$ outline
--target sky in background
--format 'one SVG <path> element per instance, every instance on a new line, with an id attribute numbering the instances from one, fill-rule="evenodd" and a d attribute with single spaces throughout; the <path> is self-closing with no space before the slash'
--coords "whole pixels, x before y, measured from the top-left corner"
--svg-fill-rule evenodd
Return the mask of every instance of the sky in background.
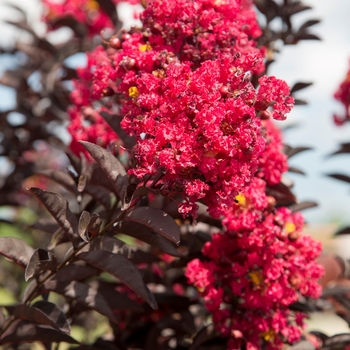
<path id="1" fill-rule="evenodd" d="M 298 97 L 305 99 L 310 103 L 306 106 L 297 106 L 282 125 L 297 124 L 297 127 L 292 128 L 285 133 L 285 142 L 292 146 L 311 146 L 313 150 L 302 153 L 292 158 L 290 164 L 307 172 L 306 176 L 294 174 L 286 175 L 295 182 L 294 190 L 300 200 L 313 200 L 319 203 L 318 208 L 305 210 L 304 214 L 308 222 L 315 223 L 334 221 L 340 221 L 344 224 L 350 224 L 350 185 L 328 178 L 324 174 L 337 172 L 350 175 L 350 155 L 341 155 L 331 158 L 326 156 L 337 149 L 339 142 L 350 142 L 350 124 L 339 128 L 332 123 L 332 116 L 334 112 L 343 113 L 341 106 L 332 97 L 335 91 L 347 72 L 350 56 L 350 0 L 305 0 L 304 3 L 314 8 L 296 16 L 296 24 L 301 24 L 309 19 L 319 19 L 323 22 L 311 28 L 312 32 L 321 37 L 323 41 L 304 41 L 295 46 L 282 47 L 282 52 L 276 56 L 276 61 L 271 67 L 269 74 L 285 80 L 291 85 L 299 81 L 306 82 L 314 82 L 312 86 L 300 92 Z M 5 9 L 5 2 L 12 2 L 28 11 L 30 21 L 38 21 L 41 8 L 38 0 L 0 0 L 0 20 L 7 18 L 15 19 L 15 12 Z M 15 40 L 22 37 L 23 33 L 15 32 L 11 26 L 0 24 L 0 45 L 8 45 Z M 10 108 L 14 102 L 14 95 L 11 90 L 0 87 L 0 109 Z M 0 72 L 7 62 L 0 59 Z M 120 8 L 124 14 L 128 14 L 128 6 Z M 41 25 L 37 23 L 36 28 L 39 32 L 44 29 Z"/>

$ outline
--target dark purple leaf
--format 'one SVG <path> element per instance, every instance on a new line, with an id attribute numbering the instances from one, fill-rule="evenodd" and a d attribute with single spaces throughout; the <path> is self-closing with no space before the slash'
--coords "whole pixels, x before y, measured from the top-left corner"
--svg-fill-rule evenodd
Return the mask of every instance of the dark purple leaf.
<path id="1" fill-rule="evenodd" d="M 330 155 L 342 154 L 346 153 L 350 153 L 350 143 L 343 143 L 338 151 L 336 151 Z"/>
<path id="2" fill-rule="evenodd" d="M 327 174 L 327 176 L 331 177 L 338 180 L 345 182 L 350 183 L 350 177 L 346 175 L 340 174 Z"/>
<path id="3" fill-rule="evenodd" d="M 92 251 L 79 254 L 77 258 L 86 262 L 104 271 L 109 273 L 124 283 L 137 294 L 148 302 L 153 309 L 157 309 L 157 305 L 153 295 L 152 294 L 144 283 L 141 275 L 137 268 L 127 259 L 120 254 L 115 254 L 105 251 L 98 250 L 100 251 Z"/>
<path id="4" fill-rule="evenodd" d="M 87 165 L 86 157 L 82 154 L 81 155 L 82 158 L 80 158 L 73 153 L 69 150 L 67 150 L 66 153 L 65 153 L 69 160 L 71 165 L 78 176 L 84 171 Z"/>
<path id="5" fill-rule="evenodd" d="M 42 231 L 48 233 L 52 234 L 55 233 L 60 226 L 54 221 L 52 221 L 50 217 L 50 219 L 48 219 L 44 218 L 46 219 L 41 219 L 30 226 L 30 228 Z"/>
<path id="6" fill-rule="evenodd" d="M 61 81 L 69 81 L 78 78 L 76 70 L 72 68 L 66 67 L 68 66 L 63 65 L 62 67 L 63 71 L 63 78 L 62 76 Z"/>
<path id="7" fill-rule="evenodd" d="M 288 206 L 289 205 L 296 204 L 297 200 L 295 196 L 291 191 L 289 187 L 282 183 L 279 183 L 279 184 L 267 187 L 266 192 L 268 195 L 273 196 L 276 200 L 278 205 Z"/>
<path id="8" fill-rule="evenodd" d="M 46 251 L 46 250 L 39 248 L 34 251 L 26 268 L 25 273 L 25 280 L 27 281 L 33 277 L 38 275 L 41 271 L 45 271 L 50 270 L 52 271 L 55 270 L 57 266 L 57 262 L 55 256 L 51 253 Z"/>
<path id="9" fill-rule="evenodd" d="M 56 280 L 51 280 L 44 283 L 44 288 L 57 293 L 73 299 L 86 306 L 94 310 L 107 317 L 113 322 L 117 322 L 113 313 L 103 296 L 99 294 L 97 290 L 83 283 L 75 281 L 59 282 Z"/>
<path id="10" fill-rule="evenodd" d="M 290 16 L 303 11 L 307 10 L 312 9 L 312 7 L 303 5 L 300 1 L 293 3 L 288 8 L 286 11 L 288 14 Z"/>
<path id="11" fill-rule="evenodd" d="M 116 238 L 104 235 L 95 239 L 88 245 L 84 248 L 88 251 L 92 251 L 101 250 L 108 251 L 115 254 L 120 254 L 131 261 L 134 264 L 140 264 L 144 263 L 151 264 L 160 260 L 153 254 L 149 253 L 128 245 Z"/>
<path id="12" fill-rule="evenodd" d="M 2 329 L 4 325 L 5 321 L 5 317 L 2 311 L 2 308 L 0 308 L 0 329 Z"/>
<path id="13" fill-rule="evenodd" d="M 200 345 L 212 340 L 220 337 L 219 333 L 215 330 L 215 328 L 213 324 L 211 324 L 201 329 L 194 338 L 192 344 L 190 348 L 190 350 L 194 350 L 198 348 L 199 348 Z"/>
<path id="14" fill-rule="evenodd" d="M 111 204 L 110 195 L 110 191 L 109 191 L 104 188 L 100 186 L 96 186 L 88 184 L 83 190 L 98 202 L 108 211 L 110 210 Z"/>
<path id="15" fill-rule="evenodd" d="M 116 24 L 119 22 L 118 17 L 117 11 L 116 10 L 116 6 L 114 2 L 110 0 L 96 0 L 100 6 L 103 12 L 111 19 L 114 24 Z"/>
<path id="16" fill-rule="evenodd" d="M 79 219 L 78 230 L 78 232 L 80 236 L 85 242 L 89 242 L 90 241 L 87 230 L 90 220 L 91 216 L 90 215 L 87 211 L 83 211 Z"/>
<path id="17" fill-rule="evenodd" d="M 137 187 L 137 184 L 133 183 L 131 184 L 129 184 L 126 189 L 124 194 L 122 210 L 125 210 L 129 208 L 130 207 L 130 203 L 132 199 L 134 193 Z"/>
<path id="18" fill-rule="evenodd" d="M 61 227 L 67 234 L 72 242 L 77 243 L 77 238 L 78 238 L 75 234 L 77 231 L 78 225 L 78 221 L 74 214 L 69 210 L 67 201 L 60 196 L 56 193 L 42 190 L 38 188 L 33 187 L 28 190 L 37 196 L 37 197 L 50 213 Z"/>
<path id="19" fill-rule="evenodd" d="M 42 311 L 51 321 L 55 323 L 56 327 L 58 327 L 62 332 L 69 333 L 70 331 L 70 326 L 67 320 L 65 315 L 60 308 L 56 305 L 52 303 L 47 301 L 42 300 L 37 302 L 32 305 L 32 306 Z"/>
<path id="20" fill-rule="evenodd" d="M 23 268 L 26 268 L 34 251 L 34 249 L 26 244 L 25 242 L 19 239 L 11 237 L 0 237 L 0 254 L 5 256 L 19 265 Z"/>
<path id="21" fill-rule="evenodd" d="M 32 306 L 24 305 L 24 304 L 16 306 L 7 306 L 5 307 L 10 314 L 19 319 L 26 321 L 43 325 L 49 326 L 56 329 L 66 333 L 70 333 L 70 328 L 65 316 L 61 310 L 53 304 L 45 301 L 40 301 Z M 50 304 L 50 309 L 46 306 L 46 311 L 34 305 L 38 304 L 39 306 L 46 304 Z"/>
<path id="22" fill-rule="evenodd" d="M 145 242 L 158 249 L 170 255 L 177 257 L 183 257 L 181 253 L 179 253 L 173 243 L 165 239 L 160 235 L 156 232 L 149 229 L 143 225 L 130 221 L 125 221 L 119 223 L 113 230 L 118 233 L 122 233 L 133 237 Z"/>
<path id="23" fill-rule="evenodd" d="M 291 158 L 293 156 L 298 154 L 299 153 L 309 150 L 313 149 L 309 147 L 296 147 L 294 148 L 290 146 L 286 145 L 284 145 L 284 147 L 283 152 L 288 156 L 286 157 Z"/>
<path id="24" fill-rule="evenodd" d="M 306 105 L 308 104 L 307 101 L 299 99 L 296 99 L 295 97 L 294 102 L 295 106 L 300 105 Z"/>
<path id="25" fill-rule="evenodd" d="M 299 32 L 303 32 L 305 29 L 315 25 L 321 22 L 320 20 L 310 20 L 306 21 L 303 25 L 301 25 L 298 31 Z"/>
<path id="26" fill-rule="evenodd" d="M 57 246 L 64 243 L 70 242 L 70 241 L 66 233 L 60 228 L 52 235 L 52 236 L 51 240 L 48 246 L 48 250 L 52 250 Z"/>
<path id="27" fill-rule="evenodd" d="M 137 312 L 144 311 L 143 306 L 139 304 L 135 301 L 128 298 L 126 294 L 118 292 L 117 288 L 120 284 L 102 281 L 100 280 L 96 280 L 88 283 L 94 288 L 104 297 L 111 309 L 124 310 L 129 310 Z"/>
<path id="28" fill-rule="evenodd" d="M 121 210 L 123 211 L 127 210 L 130 206 L 132 206 L 141 198 L 145 196 L 150 192 L 149 188 L 142 186 L 136 188 L 136 184 L 131 184 L 126 188 L 123 204 Z"/>
<path id="29" fill-rule="evenodd" d="M 314 312 L 318 311 L 315 306 L 315 305 L 312 304 L 307 302 L 308 301 L 302 302 L 297 301 L 289 305 L 288 308 L 293 311 L 296 311 L 305 313 Z"/>
<path id="30" fill-rule="evenodd" d="M 350 227 L 347 227 L 343 228 L 337 231 L 334 235 L 335 236 L 341 235 L 350 234 Z"/>
<path id="31" fill-rule="evenodd" d="M 8 24 L 15 26 L 20 29 L 24 30 L 31 34 L 34 38 L 36 38 L 38 37 L 34 30 L 29 26 L 27 22 L 23 20 L 18 22 L 13 21 L 9 20 L 4 21 Z"/>
<path id="32" fill-rule="evenodd" d="M 23 303 L 27 302 L 33 294 L 31 293 L 35 292 L 36 288 L 37 288 L 37 284 L 36 280 L 32 280 L 27 286 L 25 289 L 21 300 L 22 300 Z"/>
<path id="33" fill-rule="evenodd" d="M 110 152 L 101 147 L 85 141 L 80 141 L 80 142 L 90 154 L 93 158 L 98 164 L 112 182 L 114 188 L 116 193 L 120 199 L 123 199 L 125 190 L 128 183 L 128 178 L 124 166 L 119 162 L 117 158 L 113 156 Z"/>
<path id="34" fill-rule="evenodd" d="M 314 83 L 309 83 L 299 82 L 294 85 L 293 86 L 290 91 L 291 94 L 295 93 L 295 92 L 306 88 L 312 85 Z"/>
<path id="35" fill-rule="evenodd" d="M 344 350 L 348 344 L 349 346 L 350 344 L 350 333 L 340 333 L 342 334 L 337 334 L 329 338 L 325 341 L 323 345 L 322 350 Z"/>
<path id="36" fill-rule="evenodd" d="M 70 175 L 59 170 L 47 169 L 49 170 L 43 170 L 38 173 L 39 174 L 53 180 L 74 194 L 77 194 L 76 185 L 74 180 Z"/>
<path id="37" fill-rule="evenodd" d="M 299 33 L 295 36 L 294 41 L 307 40 L 321 40 L 321 38 L 314 34 L 309 33 L 305 32 L 301 32 L 303 33 Z"/>
<path id="38" fill-rule="evenodd" d="M 315 202 L 311 201 L 303 201 L 305 202 L 298 203 L 291 206 L 290 209 L 293 212 L 297 212 L 310 208 L 316 207 L 319 205 Z"/>
<path id="39" fill-rule="evenodd" d="M 291 172 L 303 175 L 306 175 L 304 174 L 306 173 L 301 170 L 295 167 L 289 166 L 288 171 Z"/>
<path id="40" fill-rule="evenodd" d="M 125 221 L 132 221 L 141 224 L 158 233 L 162 235 L 162 236 L 178 245 L 179 245 L 180 241 L 180 229 L 172 217 L 165 212 L 161 210 L 150 207 L 140 207 L 136 208 L 128 213 L 126 215 L 123 219 Z"/>
<path id="41" fill-rule="evenodd" d="M 309 331 L 311 332 L 309 333 L 314 335 L 322 341 L 322 343 L 330 337 L 325 334 L 319 331 Z"/>
<path id="42" fill-rule="evenodd" d="M 65 266 L 62 268 L 57 272 L 52 280 L 55 280 L 59 282 L 65 282 L 75 280 L 80 281 L 99 275 L 101 271 L 98 269 L 92 266 L 87 266 L 75 265 L 72 264 Z"/>
<path id="43" fill-rule="evenodd" d="M 2 73 L 0 77 L 0 84 L 3 85 L 10 87 L 17 90 L 18 89 L 20 88 L 22 84 L 26 84 L 26 82 L 22 79 L 16 76 L 15 75 L 12 71 L 6 71 Z"/>
<path id="44" fill-rule="evenodd" d="M 78 185 L 78 190 L 79 192 L 83 192 L 88 184 L 93 185 L 101 187 L 101 186 L 112 192 L 116 191 L 111 181 L 106 174 L 101 168 L 98 164 L 92 164 L 80 175 Z"/>
<path id="45" fill-rule="evenodd" d="M 64 342 L 72 344 L 80 344 L 77 341 L 68 335 L 57 330 L 48 328 L 47 327 L 43 328 L 39 326 L 32 324 L 22 324 L 14 329 L 10 334 L 5 335 L 5 337 L 0 340 L 0 344 L 11 344 L 24 342 L 29 343 L 37 341 L 46 342 Z"/>
<path id="46" fill-rule="evenodd" d="M 94 238 L 100 231 L 100 229 L 102 222 L 100 218 L 99 214 L 93 214 L 90 219 L 89 222 L 87 229 L 87 230 Z"/>
<path id="47" fill-rule="evenodd" d="M 121 350 L 121 348 L 111 342 L 106 340 L 103 340 L 100 338 L 99 337 L 93 345 L 84 345 L 76 347 L 74 347 L 74 350 Z"/>
<path id="48" fill-rule="evenodd" d="M 77 21 L 74 17 L 70 16 L 66 16 L 62 17 L 59 17 L 58 19 L 51 23 L 54 28 L 64 27 L 65 26 L 71 28 L 74 32 L 77 37 L 82 38 L 86 36 L 87 32 L 87 27 L 81 22 Z"/>
<path id="49" fill-rule="evenodd" d="M 127 149 L 131 149 L 135 146 L 136 141 L 135 137 L 127 135 L 125 132 L 121 127 L 120 124 L 122 117 L 118 115 L 113 115 L 106 112 L 100 112 L 100 114 L 106 121 L 109 125 L 116 133 L 121 139 L 123 141 L 124 145 Z"/>
<path id="50" fill-rule="evenodd" d="M 39 38 L 37 34 L 35 32 L 25 21 L 21 21 L 17 22 L 7 20 L 6 23 L 13 25 L 20 29 L 24 30 L 31 34 L 36 41 L 36 46 L 41 49 L 47 51 L 52 54 L 56 54 L 56 50 L 54 46 L 46 40 L 44 39 Z"/>
<path id="51" fill-rule="evenodd" d="M 269 22 L 276 17 L 279 13 L 280 12 L 279 7 L 274 1 L 270 0 L 255 0 L 254 2 L 260 12 L 261 12 L 265 15 L 268 22 Z"/>
<path id="52" fill-rule="evenodd" d="M 350 288 L 345 286 L 337 285 L 335 285 L 327 288 L 323 288 L 322 292 L 322 296 L 323 298 L 332 297 L 345 297 L 346 294 L 350 293 Z"/>
<path id="53" fill-rule="evenodd" d="M 154 295 L 158 305 L 159 305 L 161 310 L 163 308 L 161 307 L 166 307 L 170 305 L 178 311 L 181 310 L 188 310 L 189 306 L 193 304 L 193 300 L 192 302 L 188 297 L 184 296 L 178 295 L 172 292 L 164 292 L 160 293 L 154 293 Z"/>

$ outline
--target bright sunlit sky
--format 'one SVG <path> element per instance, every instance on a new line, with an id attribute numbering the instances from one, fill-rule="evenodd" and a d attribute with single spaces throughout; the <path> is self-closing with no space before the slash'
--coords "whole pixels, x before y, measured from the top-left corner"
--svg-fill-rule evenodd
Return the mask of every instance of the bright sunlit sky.
<path id="1" fill-rule="evenodd" d="M 305 4 L 314 8 L 296 16 L 296 23 L 301 24 L 308 19 L 319 19 L 323 21 L 312 28 L 312 32 L 321 37 L 323 41 L 304 41 L 295 46 L 283 47 L 275 62 L 271 67 L 270 74 L 286 80 L 291 86 L 297 81 L 314 82 L 313 86 L 301 91 L 297 97 L 308 100 L 309 106 L 297 106 L 284 124 L 298 124 L 298 126 L 289 130 L 285 134 L 285 142 L 293 146 L 308 146 L 314 149 L 295 156 L 291 160 L 291 165 L 298 167 L 306 172 L 307 176 L 294 174 L 288 175 L 295 183 L 294 190 L 300 200 L 313 200 L 319 203 L 318 208 L 305 210 L 304 215 L 309 223 L 340 221 L 344 224 L 350 224 L 350 185 L 326 177 L 325 173 L 344 173 L 350 175 L 350 155 L 341 155 L 331 158 L 326 157 L 335 150 L 340 142 L 350 142 L 350 124 L 340 128 L 335 126 L 332 121 L 332 114 L 336 112 L 343 113 L 342 108 L 332 97 L 334 92 L 346 74 L 350 57 L 350 0 L 305 0 Z M 14 3 L 28 11 L 30 19 L 34 21 L 39 19 L 40 7 L 37 0 L 0 0 L 0 19 L 13 18 L 16 14 L 12 11 L 5 10 L 5 2 Z M 0 39 L 0 45 L 8 44 L 21 37 L 22 33 L 15 32 L 11 26 L 0 25 L 1 34 Z M 13 106 L 14 96 L 10 89 L 0 88 L 0 110 Z M 0 60 L 0 73 L 5 62 Z M 39 31 L 43 28 L 37 25 Z"/>

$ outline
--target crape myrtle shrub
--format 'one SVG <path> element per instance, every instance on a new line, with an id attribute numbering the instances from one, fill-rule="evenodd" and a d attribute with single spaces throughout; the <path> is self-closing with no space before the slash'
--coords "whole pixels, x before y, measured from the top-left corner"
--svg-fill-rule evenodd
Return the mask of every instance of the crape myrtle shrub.
<path id="1" fill-rule="evenodd" d="M 1 205 L 20 213 L 22 208 L 30 208 L 34 219 L 24 227 L 20 215 L 6 221 L 7 225 L 21 231 L 26 238 L 33 237 L 32 246 L 15 237 L 0 237 L 0 253 L 23 269 L 26 284 L 10 279 L 13 284 L 4 285 L 19 297 L 17 303 L 2 307 L 0 315 L 0 344 L 7 348 L 26 348 L 26 344 L 39 342 L 47 349 L 58 349 L 62 343 L 77 349 L 303 349 L 342 349 L 350 342 L 347 334 L 328 338 L 322 333 L 302 334 L 307 311 L 319 310 L 339 299 L 346 305 L 346 293 L 336 300 L 336 292 L 328 290 L 328 301 L 315 301 L 322 291 L 318 282 L 324 270 L 315 260 L 321 253 L 320 244 L 302 234 L 303 216 L 297 211 L 313 206 L 312 202 L 298 203 L 290 187 L 280 179 L 286 171 L 303 172 L 288 165 L 288 158 L 308 148 L 283 145 L 280 132 L 272 120 L 284 120 L 294 104 L 305 104 L 290 95 L 311 84 L 298 82 L 291 90 L 285 82 L 265 73 L 283 44 L 295 44 L 302 40 L 318 39 L 309 29 L 317 20 L 308 21 L 298 28 L 292 27 L 292 16 L 310 8 L 297 1 L 256 1 L 255 6 L 250 0 L 142 1 L 138 8 L 141 25 L 124 31 L 116 10 L 117 0 L 68 0 L 58 3 L 46 0 L 42 18 L 47 26 L 47 34 L 64 26 L 73 30 L 70 40 L 53 45 L 45 35 L 38 37 L 26 19 L 10 23 L 32 35 L 31 43 L 19 42 L 2 52 L 18 61 L 16 67 L 2 74 L 0 82 L 16 90 L 17 107 L 1 113 L 1 151 L 12 169 L 1 178 Z M 324 282 L 344 275 L 347 270 L 346 262 L 329 257 Z M 79 52 L 87 53 L 87 66 L 75 69 L 69 66 L 66 59 Z M 59 138 L 59 127 L 66 124 L 72 139 L 69 147 Z M 6 265 L 3 279 L 11 277 L 12 266 Z M 13 123 L 14 113 L 21 113 L 22 123 Z M 272 20 L 280 20 L 279 31 L 270 27 Z M 84 337 L 73 336 L 77 327 L 84 329 Z M 257 21 L 257 11 L 262 20 L 261 27 Z"/>

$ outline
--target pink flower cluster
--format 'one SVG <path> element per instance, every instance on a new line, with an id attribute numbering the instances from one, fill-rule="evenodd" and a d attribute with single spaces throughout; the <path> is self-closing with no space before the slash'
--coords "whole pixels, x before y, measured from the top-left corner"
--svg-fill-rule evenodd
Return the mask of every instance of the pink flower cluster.
<path id="1" fill-rule="evenodd" d="M 184 192 L 188 201 L 180 207 L 180 211 L 185 214 L 190 213 L 195 214 L 195 202 L 203 197 L 211 210 L 211 214 L 215 215 L 214 210 L 228 209 L 233 203 L 234 196 L 248 185 L 257 168 L 259 154 L 263 151 L 265 142 L 260 133 L 260 119 L 256 117 L 253 102 L 255 98 L 255 91 L 253 85 L 245 79 L 244 72 L 236 69 L 232 57 L 228 56 L 221 59 L 205 62 L 193 72 L 188 62 L 172 64 L 166 70 L 166 76 L 160 77 L 144 72 L 139 76 L 130 72 L 121 87 L 125 92 L 136 88 L 138 96 L 126 102 L 123 107 L 125 115 L 123 125 L 125 130 L 138 136 L 139 140 L 134 150 L 138 167 L 131 172 L 140 179 L 146 175 L 155 175 L 160 171 L 164 172 L 163 183 L 163 191 L 176 192 Z"/>
<path id="2" fill-rule="evenodd" d="M 277 119 L 283 119 L 292 107 L 293 103 L 287 84 L 273 77 L 263 77 L 259 79 L 260 86 L 257 91 L 250 81 L 252 73 L 259 73 L 264 69 L 263 56 L 253 40 L 260 32 L 250 1 L 228 0 L 224 1 L 204 0 L 190 1 L 150 0 L 141 16 L 143 27 L 123 34 L 121 40 L 115 37 L 110 40 L 110 48 L 103 53 L 99 47 L 93 56 L 98 58 L 96 62 L 90 63 L 84 73 L 90 83 L 77 85 L 73 97 L 77 110 L 73 111 L 80 116 L 83 106 L 76 102 L 76 96 L 80 96 L 86 106 L 102 99 L 105 107 L 112 109 L 116 96 L 121 106 L 121 111 L 124 116 L 122 126 L 130 134 L 136 136 L 137 142 L 134 153 L 138 166 L 129 172 L 138 178 L 161 175 L 162 193 L 168 195 L 182 193 L 184 200 L 179 209 L 182 214 L 196 216 L 197 207 L 196 202 L 201 199 L 208 205 L 210 214 L 218 217 L 233 205 L 235 196 L 247 187 L 258 169 L 265 146 L 260 117 L 261 113 L 270 114 Z M 81 139 L 82 133 L 75 126 L 69 128 L 74 140 Z M 73 121 L 78 118 L 71 113 Z"/>
<path id="3" fill-rule="evenodd" d="M 62 17 L 72 17 L 77 20 L 77 21 L 86 25 L 90 36 L 95 35 L 100 33 L 104 28 L 113 28 L 114 24 L 108 15 L 102 10 L 97 0 L 64 0 L 60 2 L 53 0 L 43 0 L 44 6 L 45 4 L 46 13 L 43 18 L 45 22 L 51 26 L 57 20 Z M 140 0 L 112 0 L 115 5 L 121 2 L 126 1 L 133 4 L 138 4 Z"/>
<path id="4" fill-rule="evenodd" d="M 256 178 L 244 194 L 237 197 L 237 204 L 228 211 L 224 223 L 228 232 L 213 235 L 211 242 L 206 243 L 203 249 L 205 260 L 195 259 L 188 264 L 186 274 L 190 282 L 195 286 L 204 300 L 206 306 L 213 316 L 213 322 L 221 333 L 229 337 L 228 349 L 239 349 L 241 345 L 246 344 L 248 350 L 259 350 L 264 343 L 267 349 L 281 349 L 284 342 L 292 343 L 299 340 L 305 314 L 288 310 L 289 305 L 297 301 L 300 295 L 307 297 L 318 297 L 322 288 L 317 282 L 322 275 L 322 268 L 314 261 L 321 251 L 321 245 L 309 237 L 302 235 L 303 219 L 299 213 L 292 214 L 288 208 L 273 208 L 274 199 L 265 195 L 265 181 Z"/>
<path id="5" fill-rule="evenodd" d="M 350 120 L 350 68 L 344 80 L 340 85 L 338 89 L 335 93 L 334 95 L 335 99 L 342 103 L 344 107 L 345 111 L 345 115 L 344 116 L 340 116 L 336 114 L 333 115 L 333 117 L 335 124 L 340 126 L 344 124 L 345 122 Z"/>

